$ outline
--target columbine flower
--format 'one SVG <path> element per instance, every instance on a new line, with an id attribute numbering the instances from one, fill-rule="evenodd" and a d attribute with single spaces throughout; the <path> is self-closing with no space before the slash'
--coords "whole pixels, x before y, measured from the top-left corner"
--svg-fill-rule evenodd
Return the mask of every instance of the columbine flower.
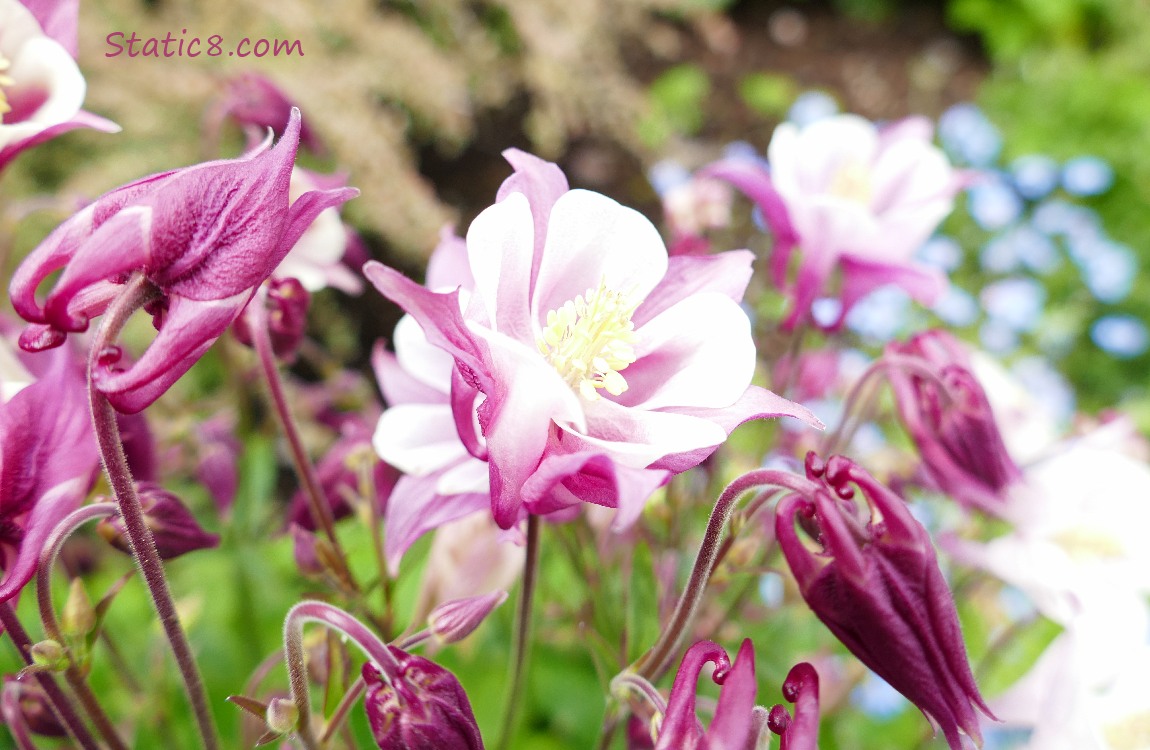
<path id="1" fill-rule="evenodd" d="M 665 715 L 658 732 L 655 750 L 741 750 L 753 746 L 757 738 L 752 735 L 756 687 L 753 647 L 749 639 L 744 639 L 733 666 L 726 651 L 713 642 L 704 641 L 694 644 L 685 654 L 673 684 Z M 695 708 L 697 684 L 704 665 L 709 662 L 714 664 L 713 681 L 722 686 L 711 725 L 705 729 L 699 720 Z"/>
<path id="2" fill-rule="evenodd" d="M 337 208 L 333 206 L 320 212 L 277 267 L 273 275 L 276 279 L 295 278 L 309 292 L 315 292 L 331 286 L 351 295 L 361 294 L 363 287 L 363 280 L 342 262 L 349 245 L 349 230 L 342 222 Z M 307 192 L 315 190 L 336 190 L 348 186 L 343 175 L 323 175 L 296 166 L 292 172 L 289 195 L 292 202 Z"/>
<path id="3" fill-rule="evenodd" d="M 930 537 L 899 497 L 849 460 L 835 455 L 823 466 L 812 452 L 806 460 L 810 489 L 783 499 L 777 508 L 776 535 L 805 601 L 824 624 L 859 659 L 935 721 L 953 750 L 961 749 L 960 731 L 980 741 L 976 707 L 991 715 L 977 689 L 966 656 L 953 599 L 940 570 Z M 822 553 L 812 552 L 799 537 L 794 525 L 798 515 L 817 526 Z M 869 520 L 858 517 L 850 483 L 857 485 L 870 509 Z"/>
<path id="4" fill-rule="evenodd" d="M 483 742 L 467 696 L 459 682 L 450 672 L 425 658 L 390 647 L 396 659 L 394 674 L 385 675 L 370 661 L 363 666 L 363 677 L 367 687 L 364 702 L 375 743 L 382 750 L 482 750 Z"/>
<path id="5" fill-rule="evenodd" d="M 816 750 L 819 719 L 819 675 L 811 664 L 803 662 L 792 667 L 785 679 L 782 690 L 785 699 L 796 705 L 793 718 L 785 707 L 780 704 L 775 705 L 770 711 L 768 725 L 772 731 L 780 736 L 780 750 Z"/>
<path id="6" fill-rule="evenodd" d="M 88 127 L 108 132 L 120 130 L 114 123 L 81 110 L 86 88 L 85 82 L 73 59 L 76 51 L 76 17 L 78 3 L 19 2 L 15 0 L 0 0 L 0 172 L 20 152 L 72 129 Z"/>
<path id="7" fill-rule="evenodd" d="M 791 328 L 809 318 L 813 301 L 831 292 L 834 269 L 841 270 L 840 315 L 830 328 L 840 328 L 852 306 L 871 290 L 888 283 L 900 286 L 921 303 L 931 304 L 947 286 L 942 272 L 914 263 L 913 255 L 953 207 L 953 198 L 964 182 L 952 168 L 943 153 L 930 143 L 931 127 L 926 121 L 915 117 L 880 129 L 859 116 L 843 115 L 818 120 L 801 129 L 788 122 L 777 127 L 768 149 L 769 171 L 753 160 L 725 159 L 703 170 L 704 175 L 727 180 L 757 204 L 775 237 L 770 270 L 775 285 L 789 292 L 794 306 L 783 327 Z M 791 285 L 787 278 L 792 252 L 800 253 L 798 275 Z"/>
<path id="8" fill-rule="evenodd" d="M 131 273 L 141 272 L 160 295 L 148 308 L 157 323 L 158 336 L 133 366 L 120 370 L 117 352 L 102 352 L 92 374 L 97 387 L 119 411 L 136 412 L 151 404 L 201 356 L 233 321 L 320 211 L 355 196 L 354 188 L 308 192 L 289 205 L 288 191 L 301 120 L 296 110 L 282 140 L 272 149 L 264 147 L 241 159 L 212 162 L 147 177 L 107 193 L 58 227 L 18 268 L 9 290 L 17 312 L 32 324 L 21 337 L 21 346 L 30 352 L 59 345 L 68 333 L 86 330 L 90 316 L 103 313 Z M 41 305 L 35 298 L 36 287 L 50 274 L 63 267 L 64 271 Z"/>
<path id="9" fill-rule="evenodd" d="M 160 559 L 169 560 L 193 551 L 216 547 L 219 543 L 219 536 L 205 531 L 195 517 L 175 494 L 152 482 L 140 482 L 138 488 L 142 508 L 147 525 L 153 534 Z M 124 523 L 121 517 L 115 516 L 101 520 L 97 527 L 99 533 L 107 542 L 120 551 L 132 554 Z"/>
<path id="10" fill-rule="evenodd" d="M 282 135 L 290 119 L 292 108 L 297 106 L 287 94 L 266 77 L 258 73 L 246 72 L 228 80 L 225 96 L 211 113 L 209 125 L 213 129 L 218 126 L 222 118 L 229 116 L 250 133 L 264 134 L 269 128 L 278 136 Z M 305 148 L 317 153 L 324 150 L 319 138 L 305 124 L 300 133 L 300 142 Z"/>
<path id="11" fill-rule="evenodd" d="M 559 168 L 516 150 L 506 152 L 517 172 L 501 188 L 497 203 L 479 215 L 467 234 L 466 251 L 476 286 L 463 313 L 458 292 L 433 293 L 379 263 L 369 262 L 364 271 L 377 288 L 418 320 L 430 342 L 455 358 L 451 400 L 456 426 L 469 449 L 488 458 L 492 507 L 497 524 L 509 529 L 524 512 L 546 514 L 583 501 L 619 508 L 616 525 L 627 526 L 638 516 L 648 496 L 674 473 L 692 467 L 712 453 L 736 425 L 754 417 L 790 415 L 817 423 L 805 409 L 749 383 L 756 363 L 749 322 L 737 303 L 751 274 L 749 252 L 669 259 L 655 228 L 641 215 L 601 195 L 569 188 Z M 480 450 L 472 421 L 478 397 L 478 426 L 486 445 Z"/>
<path id="12" fill-rule="evenodd" d="M 1023 475 L 1007 451 L 985 391 L 972 371 L 964 349 L 952 336 L 942 330 L 933 330 L 917 335 L 904 344 L 892 343 L 885 350 L 893 362 L 888 372 L 902 420 L 921 453 L 924 473 L 934 485 L 964 505 L 1000 515 L 1004 512 L 1008 491 Z M 934 379 L 912 367 L 898 367 L 902 357 L 934 374 Z"/>
<path id="13" fill-rule="evenodd" d="M 37 379 L 0 405 L 0 566 L 3 570 L 3 579 L 0 583 L 0 602 L 11 598 L 32 578 L 45 540 L 59 521 L 81 503 L 95 479 L 99 466 L 94 438 L 90 427 L 86 380 L 83 368 L 69 348 L 62 348 L 46 357 L 24 362 Z"/>

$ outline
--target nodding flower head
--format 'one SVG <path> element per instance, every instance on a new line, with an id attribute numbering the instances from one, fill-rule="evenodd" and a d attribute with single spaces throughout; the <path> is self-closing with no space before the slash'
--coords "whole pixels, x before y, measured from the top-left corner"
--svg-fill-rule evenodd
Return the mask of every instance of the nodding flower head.
<path id="1" fill-rule="evenodd" d="M 92 374 L 97 387 L 119 411 L 134 412 L 147 407 L 190 367 L 232 323 L 321 210 L 357 195 L 353 188 L 311 191 L 289 203 L 289 184 L 302 122 L 296 109 L 280 142 L 272 149 L 265 144 L 239 159 L 210 162 L 147 177 L 107 193 L 63 223 L 28 256 L 15 273 L 9 290 L 15 310 L 30 324 L 21 338 L 21 347 L 30 351 L 58 346 L 69 333 L 86 330 L 90 318 L 103 313 L 125 288 L 127 279 L 140 274 L 150 286 L 151 298 L 148 308 L 160 333 L 134 365 L 124 368 L 118 351 L 100 352 Z M 36 297 L 37 288 L 53 271 L 63 271 L 41 304 Z"/>
<path id="2" fill-rule="evenodd" d="M 891 359 L 890 378 L 902 420 L 920 452 L 923 471 L 928 481 L 966 506 L 1001 515 L 1007 500 L 1007 490 L 1022 478 L 1022 473 L 1007 451 L 985 392 L 972 371 L 965 349 L 949 334 L 939 329 L 919 334 L 905 343 L 892 343 L 886 348 L 887 357 Z M 909 361 L 912 367 L 899 367 L 898 361 Z"/>
<path id="3" fill-rule="evenodd" d="M 824 463 L 812 452 L 807 459 L 808 489 L 784 498 L 777 508 L 776 531 L 782 551 L 808 605 L 833 634 L 865 664 L 916 705 L 938 725 L 953 750 L 961 749 L 960 731 L 980 742 L 977 709 L 991 715 L 977 688 L 968 663 L 953 599 L 939 567 L 935 551 L 926 529 L 909 512 L 901 498 L 847 458 L 835 455 Z M 823 549 L 812 550 L 796 529 L 796 520 Z M 861 492 L 863 503 L 857 502 L 856 486 Z"/>

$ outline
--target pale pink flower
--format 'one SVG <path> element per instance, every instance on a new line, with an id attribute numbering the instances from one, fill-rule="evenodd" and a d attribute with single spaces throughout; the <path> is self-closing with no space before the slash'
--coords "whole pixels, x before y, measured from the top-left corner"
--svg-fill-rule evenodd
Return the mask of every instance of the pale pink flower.
<path id="1" fill-rule="evenodd" d="M 86 91 L 86 83 L 75 62 L 77 2 L 50 2 L 43 0 L 0 0 L 0 171 L 20 152 L 70 130 L 84 126 L 112 133 L 120 129 L 114 123 L 81 110 Z"/>
<path id="2" fill-rule="evenodd" d="M 810 316 L 811 304 L 818 298 L 832 294 L 842 301 L 841 313 L 830 327 L 837 330 L 854 304 L 873 289 L 886 284 L 897 284 L 920 302 L 930 305 L 947 286 L 942 272 L 916 263 L 913 255 L 952 209 L 954 196 L 967 179 L 952 168 L 944 154 L 930 143 L 932 128 L 923 118 L 912 118 L 881 128 L 855 114 L 823 118 L 801 129 L 792 123 L 783 123 L 775 131 L 768 149 L 769 170 L 753 160 L 725 159 L 705 169 L 702 174 L 730 182 L 757 203 L 775 238 L 771 261 L 772 281 L 791 296 L 794 307 L 783 325 L 789 329 Z M 796 279 L 788 280 L 792 252 L 800 255 Z M 841 284 L 835 285 L 835 271 L 841 273 Z"/>
<path id="3" fill-rule="evenodd" d="M 636 519 L 649 495 L 674 473 L 690 468 L 710 455 L 739 423 L 759 417 L 789 415 L 818 424 L 806 409 L 750 383 L 756 359 L 749 321 L 738 304 L 750 275 L 750 252 L 670 259 L 655 227 L 640 214 L 596 193 L 570 189 L 558 167 L 513 149 L 505 154 L 517 171 L 500 189 L 497 203 L 478 215 L 467 234 L 466 251 L 475 286 L 463 310 L 458 292 L 437 293 L 420 286 L 381 264 L 369 262 L 364 271 L 377 288 L 418 320 L 430 342 L 453 358 L 452 403 L 456 427 L 471 453 L 488 458 L 492 510 L 499 526 L 509 528 L 526 513 L 548 514 L 584 501 L 619 508 L 616 525 L 624 528 Z"/>

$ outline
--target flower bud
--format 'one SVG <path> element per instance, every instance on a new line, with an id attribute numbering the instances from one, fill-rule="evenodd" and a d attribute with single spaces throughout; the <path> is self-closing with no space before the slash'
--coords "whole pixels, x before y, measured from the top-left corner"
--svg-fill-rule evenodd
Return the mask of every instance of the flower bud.
<path id="1" fill-rule="evenodd" d="M 169 560 L 195 550 L 217 547 L 220 537 L 204 530 L 176 495 L 151 482 L 141 482 L 137 486 L 146 523 L 154 536 L 160 559 Z M 97 527 L 100 534 L 109 544 L 126 553 L 131 553 L 123 520 L 119 515 L 101 521 Z"/>
<path id="2" fill-rule="evenodd" d="M 32 668 L 50 671 L 62 671 L 68 667 L 68 659 L 65 649 L 58 641 L 47 639 L 34 644 L 28 649 L 32 662 Z"/>
<path id="3" fill-rule="evenodd" d="M 508 595 L 506 591 L 499 590 L 488 594 L 452 600 L 435 608 L 428 617 L 428 626 L 432 633 L 445 644 L 459 641 L 471 634 L 491 612 L 505 601 Z"/>
<path id="4" fill-rule="evenodd" d="M 913 368 L 890 367 L 890 379 L 902 420 L 920 452 L 926 477 L 933 485 L 966 506 L 1001 515 L 1005 501 L 1005 490 L 1021 478 L 1022 473 L 1007 451 L 984 390 L 970 369 L 966 353 L 955 339 L 943 331 L 933 330 L 920 334 L 904 344 L 891 343 L 886 355 L 907 358 L 936 373 L 932 379 Z"/>
<path id="5" fill-rule="evenodd" d="M 72 579 L 69 595 L 62 610 L 60 620 L 60 628 L 66 636 L 84 637 L 96 627 L 96 614 L 80 578 Z"/>
<path id="6" fill-rule="evenodd" d="M 812 452 L 807 459 L 807 475 L 813 481 L 809 490 L 783 498 L 777 509 L 775 534 L 807 604 L 835 636 L 866 665 L 933 719 L 953 750 L 961 749 L 960 731 L 979 742 L 979 723 L 974 708 L 992 716 L 975 683 L 967 659 L 953 599 L 939 568 L 936 554 L 927 531 L 910 513 L 903 500 L 845 457 L 833 456 L 824 465 Z M 824 551 L 815 554 L 797 535 L 796 518 L 808 529 L 813 528 Z M 869 519 L 860 518 L 852 483 L 858 487 L 870 509 Z M 796 681 L 791 692 L 799 697 L 806 680 L 792 673 Z"/>
<path id="7" fill-rule="evenodd" d="M 375 742 L 381 750 L 482 750 L 483 742 L 467 696 L 455 676 L 445 669 L 422 657 L 404 652 L 392 647 L 398 665 L 390 679 L 386 679 L 376 666 L 369 662 L 363 667 L 363 676 L 367 686 L 365 706 Z"/>
<path id="8" fill-rule="evenodd" d="M 266 722 L 269 729 L 278 734 L 287 734 L 296 728 L 299 718 L 299 711 L 293 700 L 286 698 L 274 698 L 269 703 L 266 710 Z"/>
<path id="9" fill-rule="evenodd" d="M 268 307 L 267 322 L 273 353 L 282 360 L 289 361 L 293 359 L 306 331 L 307 313 L 310 302 L 310 294 L 296 278 L 274 278 L 266 282 L 268 286 L 267 303 Z M 233 325 L 233 331 L 238 339 L 247 346 L 253 346 L 250 309 L 246 308 Z M 258 295 L 252 303 L 259 304 Z"/>
<path id="10" fill-rule="evenodd" d="M 50 737 L 67 737 L 67 732 L 52 709 L 42 688 L 34 681 L 22 680 L 9 676 L 4 676 L 3 695 L 0 699 L 4 703 L 5 717 L 11 726 L 12 717 L 7 714 L 9 710 L 18 711 L 28 730 L 38 735 Z"/>

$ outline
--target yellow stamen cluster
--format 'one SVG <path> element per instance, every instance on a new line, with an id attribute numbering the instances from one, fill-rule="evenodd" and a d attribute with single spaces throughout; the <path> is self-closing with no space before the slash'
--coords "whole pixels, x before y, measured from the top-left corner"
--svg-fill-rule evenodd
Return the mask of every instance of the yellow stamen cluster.
<path id="1" fill-rule="evenodd" d="M 1142 711 L 1129 716 L 1124 719 L 1105 727 L 1103 733 L 1110 747 L 1120 750 L 1137 750 L 1150 744 L 1150 711 Z"/>
<path id="2" fill-rule="evenodd" d="M 2 121 L 4 115 L 11 111 L 11 107 L 5 94 L 4 87 L 13 86 L 15 82 L 10 76 L 5 75 L 11 64 L 10 61 L 0 54 L 0 121 Z"/>
<path id="3" fill-rule="evenodd" d="M 540 352 L 571 387 L 589 401 L 600 399 L 599 388 L 617 396 L 629 388 L 620 371 L 635 361 L 633 324 L 630 318 L 636 308 L 624 294 L 607 288 L 602 281 L 597 289 L 591 289 L 560 307 L 547 313 L 546 325 L 537 341 Z"/>
<path id="4" fill-rule="evenodd" d="M 833 195 L 856 202 L 865 206 L 870 204 L 873 190 L 868 166 L 853 160 L 838 169 L 835 174 L 828 191 Z"/>

